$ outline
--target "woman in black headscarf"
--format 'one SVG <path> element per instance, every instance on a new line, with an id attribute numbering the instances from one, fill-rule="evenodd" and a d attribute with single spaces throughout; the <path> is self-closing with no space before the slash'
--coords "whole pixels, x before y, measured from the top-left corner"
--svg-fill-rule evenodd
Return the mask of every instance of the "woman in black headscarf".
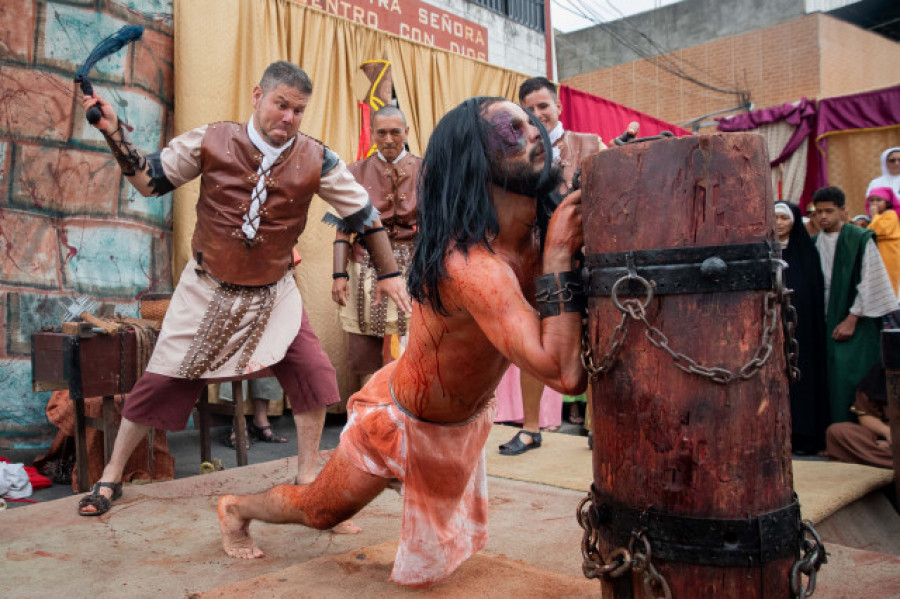
<path id="1" fill-rule="evenodd" d="M 797 312 L 797 322 L 795 334 L 799 347 L 800 380 L 790 385 L 790 393 L 792 424 L 792 444 L 794 453 L 800 455 L 814 454 L 825 448 L 825 430 L 829 422 L 829 411 L 826 366 L 826 338 L 824 308 L 824 283 L 819 254 L 802 221 L 802 214 L 797 206 L 786 202 L 775 202 L 777 236 L 783 245 L 782 256 L 789 266 L 784 272 L 785 286 L 793 291 L 791 301 Z M 790 229 L 786 227 L 790 219 Z"/>

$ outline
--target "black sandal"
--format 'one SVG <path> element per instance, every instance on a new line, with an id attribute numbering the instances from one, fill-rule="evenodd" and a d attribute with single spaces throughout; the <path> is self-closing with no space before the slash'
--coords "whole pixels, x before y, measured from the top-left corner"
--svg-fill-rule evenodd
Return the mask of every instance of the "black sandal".
<path id="1" fill-rule="evenodd" d="M 122 483 L 98 482 L 93 485 L 91 493 L 81 498 L 78 505 L 78 511 L 79 515 L 88 517 L 95 516 L 99 516 L 109 511 L 113 502 L 122 497 Z M 109 488 L 113 490 L 112 496 L 108 498 L 100 494 L 100 488 Z M 88 512 L 82 510 L 87 507 L 94 507 L 96 511 Z"/>
<path id="2" fill-rule="evenodd" d="M 251 421 L 248 425 L 248 433 L 256 437 L 260 441 L 268 443 L 287 443 L 287 438 L 276 436 L 272 430 L 271 425 L 268 425 L 260 427 Z"/>
<path id="3" fill-rule="evenodd" d="M 519 455 L 532 449 L 539 448 L 542 443 L 542 436 L 540 432 L 536 433 L 524 430 L 521 430 L 508 442 L 499 446 L 500 454 L 505 455 Z M 529 445 L 525 443 L 519 438 L 523 434 L 529 435 L 532 441 Z"/>
<path id="4" fill-rule="evenodd" d="M 223 439 L 223 444 L 232 449 L 236 449 L 237 447 L 235 433 L 233 429 Z M 251 445 L 251 441 L 248 435 L 246 439 L 246 450 L 250 451 Z"/>

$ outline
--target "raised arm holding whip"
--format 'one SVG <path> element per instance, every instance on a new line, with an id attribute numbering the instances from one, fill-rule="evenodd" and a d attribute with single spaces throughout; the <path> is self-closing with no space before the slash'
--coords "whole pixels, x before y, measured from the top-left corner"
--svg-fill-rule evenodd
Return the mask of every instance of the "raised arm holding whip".
<path id="1" fill-rule="evenodd" d="M 83 98 L 85 110 L 95 105 L 101 110 L 95 126 L 103 134 L 125 176 L 143 196 L 161 195 L 199 176 L 200 188 L 192 247 L 193 256 L 182 273 L 146 373 L 136 384 L 123 412 L 122 424 L 111 458 L 100 481 L 78 507 L 81 515 L 98 515 L 108 510 L 112 501 L 121 495 L 121 470 L 136 443 L 150 426 L 172 430 L 183 429 L 197 396 L 208 380 L 229 379 L 270 368 L 290 398 L 298 431 L 298 483 L 309 483 L 315 476 L 319 442 L 326 406 L 339 400 L 335 372 L 310 327 L 293 276 L 292 250 L 305 226 L 312 194 L 319 194 L 356 232 L 380 228 L 379 215 L 336 154 L 319 142 L 298 132 L 313 87 L 306 73 L 292 63 L 278 62 L 269 65 L 250 97 L 254 111 L 248 123 L 218 122 L 176 136 L 162 151 L 146 155 L 134 146 L 109 102 L 95 94 Z M 374 261 L 381 277 L 377 291 L 378 297 L 388 296 L 408 311 L 411 305 L 385 234 L 381 231 L 368 235 Z"/>

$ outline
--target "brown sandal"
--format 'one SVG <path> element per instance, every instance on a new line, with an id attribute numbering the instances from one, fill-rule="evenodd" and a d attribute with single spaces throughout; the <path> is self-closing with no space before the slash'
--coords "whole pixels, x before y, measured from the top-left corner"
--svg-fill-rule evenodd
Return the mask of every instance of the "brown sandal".
<path id="1" fill-rule="evenodd" d="M 271 425 L 268 425 L 260 427 L 251 421 L 248 424 L 248 433 L 256 437 L 260 441 L 268 443 L 287 443 L 287 438 L 277 436 L 272 430 Z"/>
<path id="2" fill-rule="evenodd" d="M 95 516 L 99 516 L 109 511 L 113 502 L 122 497 L 122 483 L 98 482 L 93 485 L 91 493 L 81 498 L 78 505 L 78 511 L 79 515 L 88 517 Z M 100 488 L 109 488 L 113 490 L 112 496 L 108 498 L 100 494 Z M 83 510 L 87 507 L 94 507 L 96 511 L 87 512 Z"/>

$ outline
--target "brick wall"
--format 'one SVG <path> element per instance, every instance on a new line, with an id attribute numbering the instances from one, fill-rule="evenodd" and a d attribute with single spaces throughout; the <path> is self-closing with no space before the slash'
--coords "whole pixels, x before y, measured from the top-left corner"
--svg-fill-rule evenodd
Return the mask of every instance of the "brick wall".
<path id="1" fill-rule="evenodd" d="M 641 60 L 567 78 L 562 83 L 624 104 L 670 122 L 680 124 L 709 113 L 738 105 L 736 97 L 704 89 L 667 73 L 659 64 L 664 63 L 683 69 L 687 74 L 720 87 L 749 89 L 751 100 L 758 109 L 808 97 L 812 99 L 857 92 L 897 84 L 896 66 L 900 60 L 900 44 L 823 14 L 810 14 L 781 24 L 683 49 L 654 60 Z"/>
<path id="2" fill-rule="evenodd" d="M 897 68 L 900 63 L 900 43 L 836 19 L 825 18 L 820 20 L 819 41 L 821 60 L 821 77 L 820 98 L 846 95 L 900 84 L 900 73 Z"/>
<path id="3" fill-rule="evenodd" d="M 5 0 L 0 3 L 0 251 L 4 255 L 0 263 L 0 449 L 48 444 L 55 431 L 43 414 L 48 394 L 31 392 L 30 336 L 44 326 L 58 326 L 69 303 L 83 295 L 111 305 L 121 314 L 136 315 L 141 293 L 171 291 L 171 195 L 147 199 L 137 195 L 122 177 L 101 136 L 85 122 L 73 75 L 99 41 L 128 23 L 146 27 L 142 39 L 97 64 L 90 74 L 94 88 L 114 103 L 121 118 L 135 129 L 131 134 L 137 146 L 149 152 L 160 147 L 172 115 L 173 75 L 172 0 L 73 0 L 65 1 Z"/>

